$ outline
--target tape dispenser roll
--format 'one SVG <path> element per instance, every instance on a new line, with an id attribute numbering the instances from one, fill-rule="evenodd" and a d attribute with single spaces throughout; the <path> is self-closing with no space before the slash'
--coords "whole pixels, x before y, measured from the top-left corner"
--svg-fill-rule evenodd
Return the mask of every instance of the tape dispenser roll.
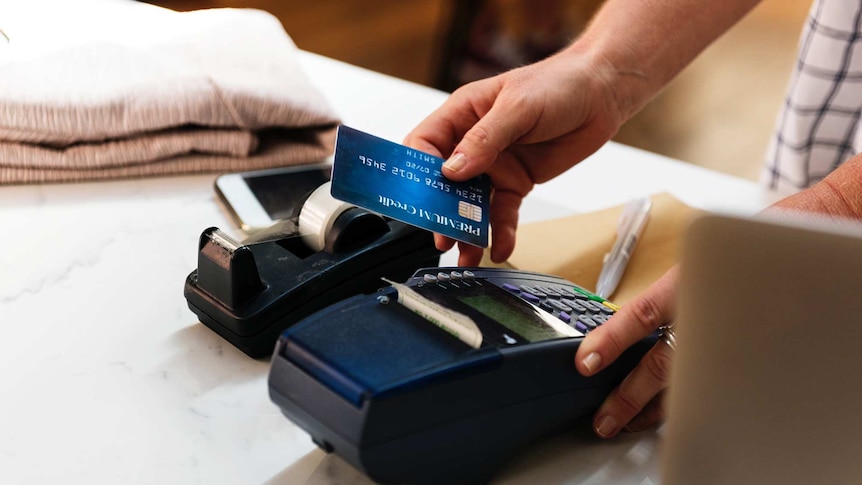
<path id="1" fill-rule="evenodd" d="M 335 222 L 341 214 L 355 206 L 346 202 L 340 201 L 332 197 L 330 193 L 331 182 L 326 182 L 315 189 L 304 203 L 299 215 L 298 224 L 299 233 L 306 245 L 315 251 L 320 251 L 325 248 L 327 235 Z"/>

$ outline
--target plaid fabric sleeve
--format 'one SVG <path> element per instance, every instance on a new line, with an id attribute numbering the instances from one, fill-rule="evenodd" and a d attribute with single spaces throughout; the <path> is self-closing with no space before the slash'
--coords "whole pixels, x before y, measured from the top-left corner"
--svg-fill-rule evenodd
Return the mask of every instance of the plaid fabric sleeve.
<path id="1" fill-rule="evenodd" d="M 860 108 L 862 108 L 862 50 L 860 46 L 862 18 L 862 0 L 817 0 L 813 5 L 801 37 L 797 64 L 791 78 L 785 103 L 778 118 L 776 129 L 768 150 L 761 180 L 770 188 L 783 190 L 805 188 L 821 180 L 839 165 L 859 152 L 862 145 L 862 135 L 859 131 Z"/>

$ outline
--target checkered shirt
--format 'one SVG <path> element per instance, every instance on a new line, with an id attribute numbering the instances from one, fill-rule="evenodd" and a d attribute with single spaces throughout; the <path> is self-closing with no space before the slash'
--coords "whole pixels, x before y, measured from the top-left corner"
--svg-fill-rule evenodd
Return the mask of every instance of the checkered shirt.
<path id="1" fill-rule="evenodd" d="M 862 133 L 859 129 L 860 111 L 862 107 L 862 0 L 817 0 L 813 5 L 800 41 L 798 61 L 790 82 L 785 104 L 778 118 L 775 133 L 769 147 L 761 180 L 770 188 L 783 190 L 804 188 L 816 183 L 862 149 Z"/>

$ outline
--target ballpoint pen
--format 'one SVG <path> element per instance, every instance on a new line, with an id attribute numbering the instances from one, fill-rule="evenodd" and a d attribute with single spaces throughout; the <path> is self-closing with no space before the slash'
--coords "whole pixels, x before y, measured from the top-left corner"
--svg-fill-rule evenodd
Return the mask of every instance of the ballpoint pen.
<path id="1" fill-rule="evenodd" d="M 603 266 L 596 287 L 596 294 L 603 298 L 607 298 L 615 291 L 647 222 L 652 203 L 650 198 L 638 198 L 628 203 L 623 210 L 617 229 L 617 236 L 611 251 L 605 255 Z"/>

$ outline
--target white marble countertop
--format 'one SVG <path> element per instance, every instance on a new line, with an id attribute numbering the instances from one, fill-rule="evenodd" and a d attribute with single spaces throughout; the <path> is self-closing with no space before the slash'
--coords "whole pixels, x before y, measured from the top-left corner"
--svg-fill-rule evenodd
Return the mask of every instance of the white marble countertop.
<path id="1" fill-rule="evenodd" d="M 207 226 L 232 227 L 214 200 L 212 175 L 84 184 L 0 187 L 0 324 L 0 483 L 299 483 L 362 482 L 366 479 L 339 461 L 316 450 L 307 434 L 284 418 L 268 397 L 266 385 L 268 362 L 250 359 L 195 320 L 182 294 L 185 276 L 195 268 L 198 236 Z M 752 213 L 776 198 L 752 183 L 611 143 L 589 159 L 558 179 L 538 187 L 524 206 L 524 222 L 621 204 L 636 195 L 668 191 L 689 204 L 707 209 Z M 649 483 L 656 478 L 656 433 L 643 433 L 604 443 L 587 432 L 566 434 L 541 442 L 504 470 L 497 480 L 501 483 L 574 482 L 599 483 Z M 399 142 L 414 125 L 444 100 L 446 94 L 303 52 L 302 66 L 348 125 Z M 454 264 L 454 254 L 444 256 L 444 263 Z"/>

